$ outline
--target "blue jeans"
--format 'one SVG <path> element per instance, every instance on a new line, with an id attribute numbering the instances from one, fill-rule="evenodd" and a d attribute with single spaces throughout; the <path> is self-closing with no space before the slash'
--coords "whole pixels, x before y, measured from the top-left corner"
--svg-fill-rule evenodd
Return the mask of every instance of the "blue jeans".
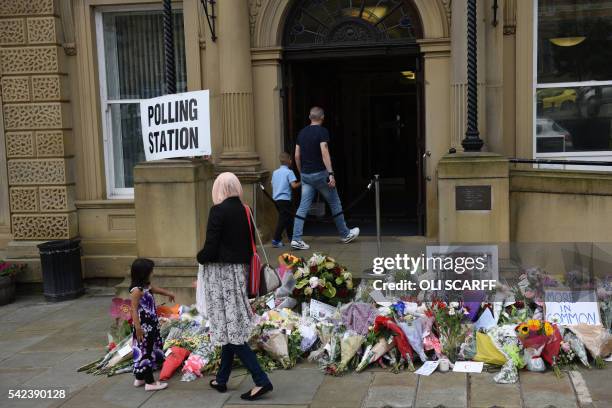
<path id="1" fill-rule="evenodd" d="M 222 346 L 220 367 L 217 373 L 216 380 L 217 384 L 224 385 L 228 383 L 234 359 L 234 355 L 237 355 L 245 368 L 251 373 L 253 380 L 256 386 L 261 387 L 271 383 L 267 375 L 259 365 L 255 354 L 246 343 L 241 345 L 226 344 Z"/>
<path id="2" fill-rule="evenodd" d="M 338 214 L 334 219 L 336 227 L 339 233 L 341 238 L 347 237 L 350 232 L 346 224 L 342 211 L 342 207 L 338 193 L 336 188 L 330 188 L 327 183 L 328 171 L 314 173 L 301 175 L 301 201 L 294 221 L 293 236 L 292 240 L 298 241 L 302 239 L 304 222 L 313 200 L 317 191 L 321 194 L 330 207 L 332 216 Z"/>

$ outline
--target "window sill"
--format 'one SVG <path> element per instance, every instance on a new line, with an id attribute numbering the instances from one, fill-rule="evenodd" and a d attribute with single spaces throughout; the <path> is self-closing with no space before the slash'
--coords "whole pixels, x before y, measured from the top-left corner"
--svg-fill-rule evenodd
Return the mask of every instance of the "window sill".
<path id="1" fill-rule="evenodd" d="M 75 201 L 75 205 L 78 210 L 87 209 L 134 209 L 134 199 L 121 199 L 94 200 Z"/>

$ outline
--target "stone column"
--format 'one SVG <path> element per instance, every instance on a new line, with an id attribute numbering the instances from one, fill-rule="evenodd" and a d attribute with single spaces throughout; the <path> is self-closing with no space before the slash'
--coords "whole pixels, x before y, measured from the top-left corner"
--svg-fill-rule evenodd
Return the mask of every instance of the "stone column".
<path id="1" fill-rule="evenodd" d="M 485 38 L 486 58 L 486 79 L 486 91 L 482 97 L 486 99 L 485 110 L 486 123 L 485 132 L 488 144 L 488 150 L 500 154 L 506 154 L 504 142 L 504 129 L 503 125 L 504 99 L 503 91 L 504 73 L 504 46 L 503 31 L 504 21 L 503 14 L 505 10 L 501 3 L 499 4 L 496 14 L 493 8 L 494 0 L 484 0 L 485 5 L 486 19 L 483 29 Z M 496 18 L 497 26 L 493 25 L 494 18 Z"/>
<path id="2" fill-rule="evenodd" d="M 78 234 L 76 211 L 74 205 L 74 185 L 72 171 L 72 143 L 70 97 L 66 88 L 67 71 L 60 39 L 61 26 L 54 0 L 25 1 L 19 0 L 5 0 L 0 3 L 0 62 L 7 163 L 12 233 L 14 239 L 9 244 L 7 257 L 28 262 L 32 267 L 27 275 L 19 277 L 27 281 L 40 281 L 36 243 L 47 240 L 72 238 Z"/>
<path id="3" fill-rule="evenodd" d="M 209 209 L 211 205 L 212 165 L 200 159 L 171 159 L 157 161 L 139 163 L 134 169 L 134 179 L 137 244 L 138 257 L 152 258 L 156 265 L 156 281 L 160 286 L 168 288 L 175 292 L 178 303 L 191 304 L 195 301 L 195 293 L 192 284 L 197 275 L 196 253 L 203 247 Z M 116 287 L 119 296 L 128 296 L 129 276 Z"/>
<path id="4" fill-rule="evenodd" d="M 255 150 L 255 143 L 253 105 L 253 87 L 250 45 L 250 30 L 247 0 L 241 1 L 221 1 L 216 3 L 218 18 L 217 23 L 220 91 L 219 100 L 221 107 L 221 126 L 223 137 L 223 150 L 218 163 L 219 170 L 227 170 L 237 172 L 251 172 L 259 170 L 260 166 L 259 157 Z"/>

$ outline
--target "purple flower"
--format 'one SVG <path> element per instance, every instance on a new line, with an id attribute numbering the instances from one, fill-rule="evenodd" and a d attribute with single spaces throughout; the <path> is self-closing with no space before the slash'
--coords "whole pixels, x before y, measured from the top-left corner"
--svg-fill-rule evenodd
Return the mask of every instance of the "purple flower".
<path id="1" fill-rule="evenodd" d="M 142 357 L 142 354 L 139 348 L 137 347 L 133 347 L 133 360 L 135 363 L 139 361 Z"/>

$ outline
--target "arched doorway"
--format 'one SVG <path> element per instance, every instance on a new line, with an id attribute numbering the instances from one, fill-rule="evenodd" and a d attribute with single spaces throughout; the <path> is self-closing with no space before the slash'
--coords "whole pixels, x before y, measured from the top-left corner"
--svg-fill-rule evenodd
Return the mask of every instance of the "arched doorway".
<path id="1" fill-rule="evenodd" d="M 383 224 L 383 233 L 395 235 L 423 235 L 425 231 L 425 198 L 423 181 L 422 158 L 424 149 L 423 112 L 423 86 L 422 63 L 417 39 L 422 37 L 422 24 L 411 0 L 297 0 L 286 17 L 283 40 L 283 85 L 285 105 L 285 145 L 287 149 L 294 149 L 297 132 L 308 123 L 308 109 L 314 105 L 322 106 L 326 112 L 326 125 L 331 135 L 330 148 L 343 204 L 346 208 L 361 194 L 370 178 L 375 174 L 380 174 Z M 346 214 L 351 224 L 359 225 L 365 233 L 374 233 L 375 206 L 372 198 L 361 202 Z M 311 223 L 308 233 L 317 234 L 335 231 L 331 225 Z"/>

